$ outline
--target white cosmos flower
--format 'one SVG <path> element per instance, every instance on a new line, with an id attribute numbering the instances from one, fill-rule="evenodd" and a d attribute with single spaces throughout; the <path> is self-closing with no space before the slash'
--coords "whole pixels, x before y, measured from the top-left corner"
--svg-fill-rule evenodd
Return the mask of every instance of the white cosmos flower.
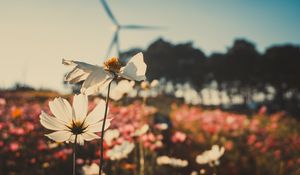
<path id="1" fill-rule="evenodd" d="M 159 165 L 168 165 L 174 167 L 184 167 L 188 166 L 188 161 L 186 160 L 170 157 L 163 155 L 165 156 L 161 156 L 157 157 L 156 162 Z"/>
<path id="2" fill-rule="evenodd" d="M 211 150 L 204 151 L 204 152 L 196 157 L 196 162 L 199 164 L 207 164 L 207 162 L 210 166 L 214 166 L 219 164 L 219 158 L 224 154 L 225 150 L 225 148 L 224 147 L 220 147 L 217 145 L 213 145 L 211 149 Z"/>
<path id="3" fill-rule="evenodd" d="M 83 145 L 84 141 L 88 141 L 101 138 L 94 132 L 100 132 L 102 128 L 104 115 L 105 103 L 102 99 L 96 106 L 88 115 L 88 99 L 86 95 L 80 94 L 74 96 L 73 101 L 73 107 L 71 107 L 70 103 L 66 100 L 62 98 L 56 98 L 52 101 L 49 102 L 49 106 L 52 113 L 55 116 L 53 117 L 42 111 L 40 115 L 40 121 L 43 126 L 48 129 L 55 131 L 49 134 L 46 134 L 47 137 L 57 142 L 70 142 L 74 143 L 76 134 L 77 136 L 77 143 Z M 105 130 L 110 126 L 111 119 L 106 119 Z"/>
<path id="4" fill-rule="evenodd" d="M 110 129 L 106 131 L 104 137 L 104 139 L 108 146 L 109 144 L 109 147 L 112 143 L 112 141 L 120 136 L 120 133 L 118 129 Z"/>
<path id="5" fill-rule="evenodd" d="M 99 173 L 99 166 L 95 163 L 90 164 L 92 165 L 85 165 L 82 167 L 83 173 L 85 175 L 98 175 Z"/>
<path id="6" fill-rule="evenodd" d="M 112 160 L 119 160 L 127 157 L 130 152 L 134 149 L 135 145 L 133 143 L 126 141 L 124 141 L 121 145 L 117 145 L 113 147 L 113 148 L 108 151 L 107 152 L 107 156 Z"/>
<path id="7" fill-rule="evenodd" d="M 144 124 L 141 128 L 137 129 L 132 135 L 133 136 L 140 136 L 146 133 L 146 131 L 147 133 L 149 129 L 149 125 L 148 124 Z"/>
<path id="8" fill-rule="evenodd" d="M 169 129 L 168 128 L 168 124 L 166 123 L 159 123 L 155 125 L 156 128 L 162 131 L 165 130 Z"/>
<path id="9" fill-rule="evenodd" d="M 145 98 L 151 97 L 155 97 L 157 96 L 159 92 L 158 91 L 159 81 L 155 79 L 151 83 L 147 81 L 143 81 L 140 86 L 141 86 L 141 89 L 139 93 L 139 96 Z"/>
<path id="10" fill-rule="evenodd" d="M 84 81 L 81 88 L 81 92 L 89 95 L 98 93 L 105 89 L 112 80 L 118 76 L 130 80 L 141 81 L 146 79 L 145 73 L 146 73 L 147 66 L 144 62 L 143 53 L 138 53 L 130 59 L 126 65 L 122 66 L 121 62 L 116 58 L 112 58 L 104 62 L 103 66 L 92 65 L 83 62 L 68 60 L 63 60 L 63 64 L 68 65 L 72 65 L 76 67 L 65 76 L 65 81 L 72 83 L 76 83 Z"/>

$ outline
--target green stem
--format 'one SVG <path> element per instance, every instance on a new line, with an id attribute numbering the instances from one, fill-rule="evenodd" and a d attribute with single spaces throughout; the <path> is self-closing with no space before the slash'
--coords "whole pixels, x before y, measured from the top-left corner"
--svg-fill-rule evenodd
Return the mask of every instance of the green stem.
<path id="1" fill-rule="evenodd" d="M 108 106 L 109 98 L 110 90 L 111 82 L 113 81 L 111 81 L 108 86 L 108 89 L 106 97 L 106 103 L 104 116 L 102 128 L 101 133 L 100 148 L 100 162 L 99 175 L 103 174 L 102 173 L 102 171 L 104 164 L 104 155 L 103 157 L 104 150 L 103 146 L 104 134 L 105 124 L 107 116 Z"/>
<path id="2" fill-rule="evenodd" d="M 77 138 L 77 134 L 75 134 L 75 140 L 73 146 L 73 175 L 76 175 L 76 150 Z"/>

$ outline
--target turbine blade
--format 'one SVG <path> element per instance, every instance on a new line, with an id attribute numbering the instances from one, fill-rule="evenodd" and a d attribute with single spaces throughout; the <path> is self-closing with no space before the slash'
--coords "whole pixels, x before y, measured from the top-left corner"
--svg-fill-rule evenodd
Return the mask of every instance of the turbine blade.
<path id="1" fill-rule="evenodd" d="M 106 0 L 100 0 L 101 3 L 103 7 L 110 19 L 115 25 L 119 25 L 119 24 L 114 16 L 107 3 Z"/>
<path id="2" fill-rule="evenodd" d="M 121 28 L 128 29 L 163 29 L 163 27 L 156 26 L 152 26 L 140 25 L 122 25 Z"/>
<path id="3" fill-rule="evenodd" d="M 107 58 L 108 58 L 110 54 L 114 44 L 116 44 L 116 43 L 118 36 L 118 32 L 116 31 L 112 39 L 107 52 L 106 57 Z"/>

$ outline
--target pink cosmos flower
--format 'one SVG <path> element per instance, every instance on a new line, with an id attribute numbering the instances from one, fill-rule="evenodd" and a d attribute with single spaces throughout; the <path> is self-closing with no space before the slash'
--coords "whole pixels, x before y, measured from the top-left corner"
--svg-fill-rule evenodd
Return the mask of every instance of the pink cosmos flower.
<path id="1" fill-rule="evenodd" d="M 171 139 L 172 142 L 175 143 L 180 142 L 184 142 L 185 141 L 187 136 L 186 135 L 185 133 L 178 131 L 176 131 L 173 135 Z"/>

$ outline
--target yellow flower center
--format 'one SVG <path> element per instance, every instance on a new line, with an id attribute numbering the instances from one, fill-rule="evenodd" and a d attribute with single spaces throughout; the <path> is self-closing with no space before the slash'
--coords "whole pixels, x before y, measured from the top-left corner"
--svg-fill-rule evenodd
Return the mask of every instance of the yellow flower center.
<path id="1" fill-rule="evenodd" d="M 122 66 L 122 65 L 118 58 L 112 57 L 114 58 L 111 58 L 108 60 L 104 62 L 104 69 L 111 72 L 115 73 L 119 73 Z"/>

